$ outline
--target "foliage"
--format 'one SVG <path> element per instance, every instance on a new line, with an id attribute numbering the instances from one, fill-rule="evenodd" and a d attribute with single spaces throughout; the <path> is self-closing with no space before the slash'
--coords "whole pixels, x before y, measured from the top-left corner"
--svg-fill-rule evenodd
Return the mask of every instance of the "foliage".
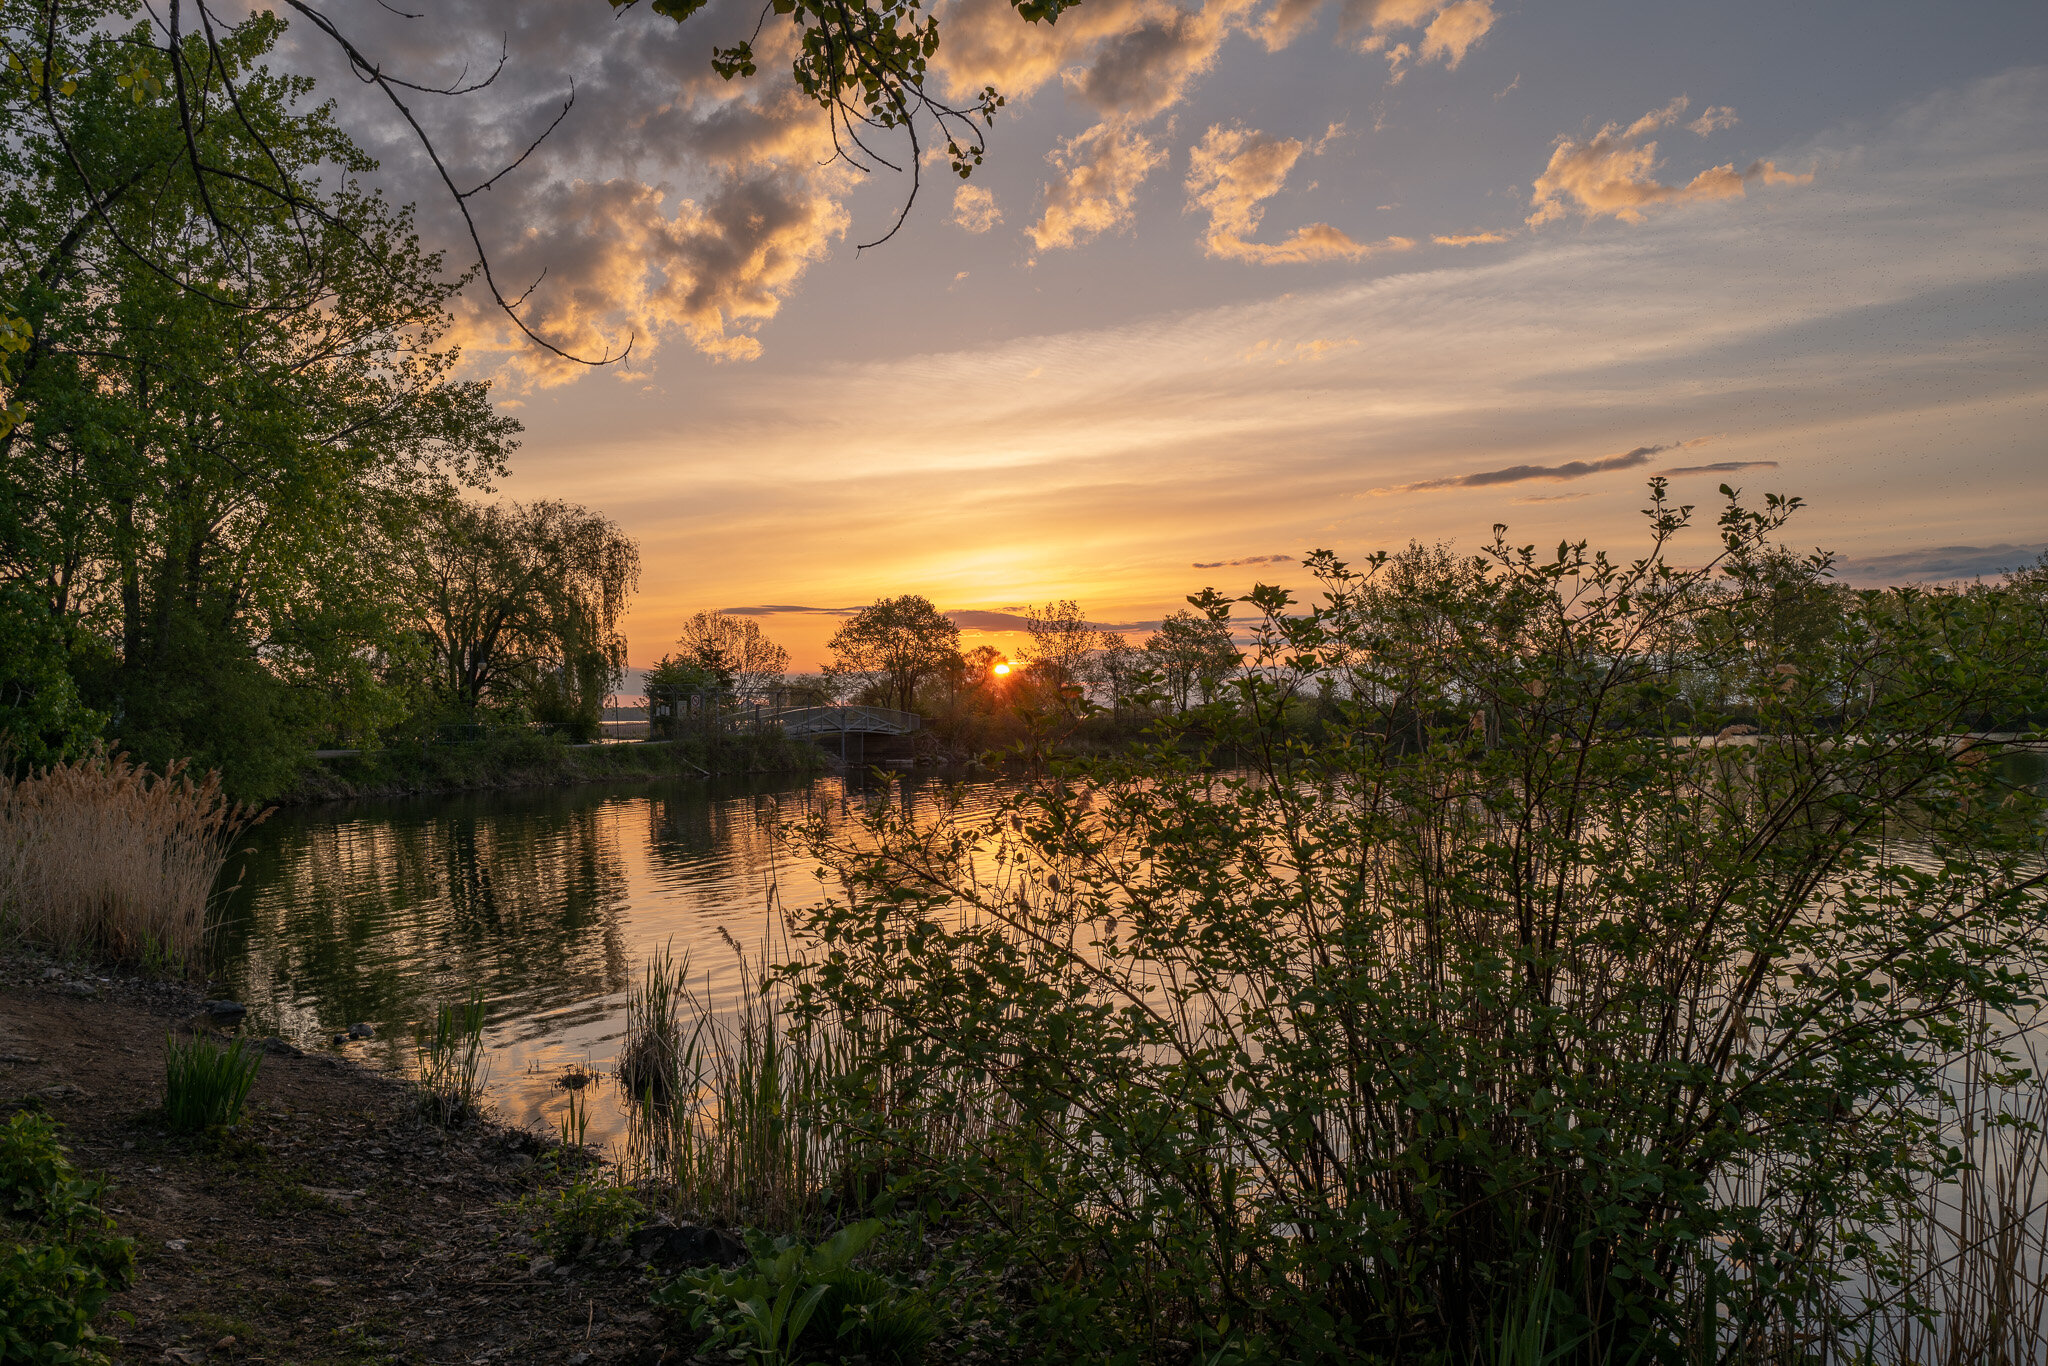
<path id="1" fill-rule="evenodd" d="M 18 773 L 80 757 L 90 749 L 107 718 L 86 708 L 68 668 L 70 652 L 63 626 L 34 595 L 11 583 L 0 583 L 0 765 Z"/>
<path id="2" fill-rule="evenodd" d="M 835 673 L 860 675 L 889 688 L 895 708 L 914 711 L 918 683 L 943 671 L 958 658 L 959 628 L 923 596 L 908 594 L 879 600 L 855 614 L 829 639 Z"/>
<path id="3" fill-rule="evenodd" d="M 1022 657 L 1036 678 L 1061 698 L 1078 698 L 1088 671 L 1087 666 L 1102 636 L 1086 619 L 1078 603 L 1070 598 L 1026 608 L 1026 632 L 1029 639 Z"/>
<path id="4" fill-rule="evenodd" d="M 168 1129 L 181 1133 L 197 1133 L 237 1124 L 262 1062 L 262 1046 L 239 1036 L 223 1045 L 202 1032 L 181 1040 L 174 1035 L 166 1035 L 166 1078 L 163 1110 Z"/>
<path id="5" fill-rule="evenodd" d="M 0 1130 L 0 1363 L 23 1363 L 27 1366 L 88 1366 L 108 1360 L 91 1325 L 111 1295 L 130 1284 L 135 1259 L 132 1241 L 113 1235 L 114 1221 L 101 1211 L 105 1182 L 78 1179 L 56 1140 L 56 1125 L 44 1115 L 18 1111 Z"/>
<path id="6" fill-rule="evenodd" d="M 410 550 L 405 597 L 414 604 L 430 647 L 437 687 L 450 706 L 467 719 L 496 709 L 564 725 L 582 739 L 595 737 L 603 700 L 621 678 L 627 648 L 617 625 L 640 574 L 637 546 L 604 515 L 556 500 L 481 506 L 451 498 L 436 503 Z"/>
<path id="7" fill-rule="evenodd" d="M 739 1349 L 736 1354 L 775 1366 L 855 1355 L 875 1363 L 914 1363 L 936 1334 L 936 1323 L 920 1295 L 875 1273 L 853 1269 L 852 1262 L 888 1227 L 881 1219 L 868 1219 L 841 1229 L 812 1249 L 787 1236 L 775 1239 L 750 1231 L 751 1265 L 729 1272 L 714 1266 L 686 1274 L 653 1294 L 657 1306 L 689 1314 L 692 1326 L 707 1335 L 706 1350 Z"/>
<path id="8" fill-rule="evenodd" d="M 1194 697 L 1206 702 L 1216 699 L 1224 683 L 1235 674 L 1241 663 L 1241 654 L 1232 640 L 1227 615 L 1220 619 L 1182 609 L 1169 615 L 1145 643 L 1144 650 L 1153 660 L 1167 694 L 1179 711 L 1186 711 Z"/>
<path id="9" fill-rule="evenodd" d="M 597 1245 L 625 1235 L 644 1222 L 646 1210 L 632 1189 L 601 1177 L 587 1176 L 558 1189 L 543 1191 L 524 1197 L 513 1206 L 517 1217 L 529 1230 L 537 1245 L 560 1261 L 586 1255 Z"/>
<path id="10" fill-rule="evenodd" d="M 788 651 L 765 637 L 757 620 L 702 610 L 685 621 L 677 642 L 677 660 L 695 665 L 707 675 L 718 680 L 721 688 L 743 702 L 760 698 L 780 680 L 788 670 Z"/>
<path id="11" fill-rule="evenodd" d="M 1668 506 L 1654 485 L 1648 552 L 1625 563 L 1568 543 L 1552 558 L 1497 538 L 1481 572 L 1451 556 L 1410 555 L 1400 594 L 1376 591 L 1391 556 L 1355 569 L 1317 553 L 1322 600 L 1300 612 L 1281 589 L 1255 588 L 1258 645 L 1228 707 L 1201 717 L 1217 748 L 1190 756 L 1172 743 L 1028 784 L 991 814 L 915 825 L 890 802 L 855 836 L 814 827 L 811 847 L 848 890 L 802 922 L 809 950 L 784 970 L 801 1014 L 844 1058 L 815 1122 L 872 1174 L 963 1223 L 962 1254 L 1030 1270 L 1034 1297 L 1017 1331 L 1047 1357 L 1137 1354 L 1166 1337 L 1256 1361 L 1472 1356 L 1533 1321 L 1556 1352 L 1591 1361 L 1677 1360 L 1703 1342 L 1739 1361 L 1802 1357 L 1860 1340 L 1911 1273 L 1893 1232 L 1957 1172 L 1956 1082 L 1969 1062 L 2024 1094 L 2037 1088 L 2009 1043 L 2048 994 L 2043 802 L 1954 740 L 1971 717 L 2040 707 L 2048 602 L 2013 589 L 1845 594 L 1826 629 L 1774 632 L 1783 594 L 1759 590 L 1755 563 L 1819 579 L 1826 557 L 1788 558 L 1773 541 L 1797 500 L 1725 508 L 1716 556 L 1672 555 L 1691 510 Z M 1678 684 L 1708 670 L 1757 714 L 1760 736 L 1720 741 L 1687 733 Z M 1325 678 L 1336 718 L 1318 742 L 1280 723 Z M 2004 1226 L 2041 1220 L 2039 1196 L 2019 1192 Z M 1217 751 L 1245 757 L 1249 769 L 1221 773 L 1203 761 Z M 966 1146 L 930 1143 L 942 1126 L 980 1135 Z M 1219 626 L 1233 604 L 1211 593 L 1199 603 Z"/>
<path id="12" fill-rule="evenodd" d="M 207 918 L 231 843 L 256 813 L 223 797 L 218 773 L 195 781 L 176 763 L 160 778 L 121 755 L 97 752 L 20 779 L 0 775 L 0 931 L 57 951 L 109 962 L 198 967 L 205 961 Z"/>
<path id="13" fill-rule="evenodd" d="M 420 1109 L 428 1121 L 441 1128 L 464 1126 L 481 1116 L 489 1065 L 483 1042 L 485 1007 L 481 990 L 473 990 L 464 1004 L 443 1003 L 437 1006 L 431 1027 L 423 1024 L 415 1030 L 416 1084 Z"/>
<path id="14" fill-rule="evenodd" d="M 119 4 L 0 5 L 0 41 L 19 60 L 0 86 L 0 115 L 16 133 L 0 145 L 0 301 L 32 329 L 12 373 L 21 419 L 0 443 L 0 580 L 30 598 L 73 648 L 67 662 L 84 695 L 134 753 L 159 767 L 184 755 L 223 771 L 230 791 L 257 797 L 283 789 L 320 733 L 375 733 L 415 704 L 415 656 L 395 592 L 392 546 L 405 542 L 423 501 L 500 473 L 518 425 L 491 412 L 484 383 L 456 380 L 447 305 L 463 282 L 418 245 L 411 218 L 362 186 L 374 164 L 335 127 L 327 106 L 308 107 L 312 84 L 266 68 L 282 25 L 266 13 L 171 46 Z M 67 75 L 61 97 L 42 76 L 46 60 Z"/>

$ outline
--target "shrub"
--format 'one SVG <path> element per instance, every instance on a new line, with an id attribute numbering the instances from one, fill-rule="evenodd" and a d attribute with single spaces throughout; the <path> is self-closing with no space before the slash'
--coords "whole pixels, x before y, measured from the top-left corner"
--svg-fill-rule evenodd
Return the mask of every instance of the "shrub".
<path id="1" fill-rule="evenodd" d="M 201 1033 L 183 1041 L 167 1035 L 164 1113 L 168 1128 L 175 1132 L 198 1132 L 238 1123 L 249 1091 L 257 1075 L 262 1059 L 261 1048 L 238 1036 L 224 1046 Z"/>
<path id="2" fill-rule="evenodd" d="M 133 1266 L 133 1242 L 113 1235 L 113 1221 L 99 1209 L 104 1183 L 78 1179 L 57 1142 L 54 1122 L 39 1114 L 17 1113 L 0 1130 L 0 1363 L 30 1363 L 34 1366 L 94 1366 L 107 1360 L 92 1324 L 110 1296 L 130 1282 Z"/>
<path id="3" fill-rule="evenodd" d="M 474 991 L 464 1005 L 438 1005 L 431 1029 L 423 1026 L 415 1031 L 418 1100 L 422 1114 L 431 1122 L 443 1128 L 467 1124 L 481 1115 L 489 1065 L 483 1042 L 484 1002 L 480 991 Z"/>
<path id="4" fill-rule="evenodd" d="M 539 1247 L 561 1261 L 588 1254 L 595 1246 L 631 1232 L 644 1221 L 647 1211 L 631 1189 L 600 1177 L 586 1177 L 558 1190 L 540 1192 L 520 1199 L 513 1208 Z"/>
<path id="5" fill-rule="evenodd" d="M 955 1224 L 960 1254 L 992 1268 L 1033 1268 L 1017 1333 L 1045 1358 L 1152 1354 L 1166 1337 L 1259 1360 L 1467 1360 L 1515 1338 L 1515 1352 L 1596 1362 L 1840 1360 L 1921 1312 L 1932 1287 L 1954 1308 L 1934 1332 L 1944 1359 L 2042 1360 L 2047 1166 L 2024 1134 L 2040 1078 L 2014 1050 L 2048 995 L 2043 801 L 1954 740 L 1974 715 L 2030 715 L 2043 696 L 2048 595 L 2011 589 L 1856 594 L 1784 590 L 1823 578 L 1826 558 L 1791 559 L 1771 540 L 1796 503 L 1724 512 L 1719 557 L 1684 565 L 1666 553 L 1688 519 L 1657 488 L 1649 552 L 1625 564 L 1567 543 L 1552 560 L 1500 541 L 1481 559 L 1418 550 L 1356 570 L 1319 553 L 1323 598 L 1304 611 L 1276 588 L 1252 592 L 1260 644 L 1232 699 L 1205 715 L 1216 749 L 1190 759 L 1171 730 L 1155 750 L 1030 782 L 992 812 L 916 821 L 886 802 L 855 832 L 815 825 L 810 845 L 848 891 L 804 920 L 810 953 L 784 970 L 806 1023 L 844 1041 L 848 1064 L 808 1120 Z M 1679 693 L 1702 679 L 1755 714 L 1761 734 L 1720 741 L 1680 720 Z M 1311 741 L 1279 724 L 1296 695 L 1324 677 L 1339 682 L 1326 737 Z M 1923 1336 L 1902 1333 L 1888 1360 L 1930 1359 Z M 926 1141 L 949 1125 L 977 1138 L 949 1149 Z M 1966 1154 L 2011 1177 L 1969 1178 Z M 1197 603 L 1221 622 L 1233 603 L 1207 594 Z"/>
<path id="6" fill-rule="evenodd" d="M 223 797 L 217 773 L 195 781 L 176 763 L 160 778 L 121 755 L 97 754 L 16 779 L 0 774 L 0 930 L 61 953 L 117 962 L 172 962 L 190 967 L 202 963 L 208 910 L 231 843 L 254 814 Z"/>

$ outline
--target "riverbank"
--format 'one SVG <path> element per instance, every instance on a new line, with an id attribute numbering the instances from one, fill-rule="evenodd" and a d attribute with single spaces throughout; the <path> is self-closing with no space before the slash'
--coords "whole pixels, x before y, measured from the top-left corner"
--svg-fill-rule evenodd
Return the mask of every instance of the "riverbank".
<path id="1" fill-rule="evenodd" d="M 0 960 L 0 1119 L 24 1107 L 42 1110 L 60 1122 L 60 1138 L 82 1175 L 107 1178 L 104 1207 L 137 1251 L 135 1283 L 115 1297 L 98 1325 L 118 1362 L 473 1363 L 644 1364 L 688 1355 L 662 1338 L 662 1322 L 648 1304 L 647 1263 L 634 1249 L 662 1256 L 662 1238 L 604 1247 L 565 1267 L 535 1253 L 516 1200 L 573 1185 L 589 1158 L 523 1131 L 485 1124 L 443 1134 L 417 1120 L 407 1088 L 342 1056 L 302 1054 L 281 1045 L 265 1057 L 242 1124 L 224 1139 L 167 1136 L 153 1113 L 162 1098 L 164 1036 L 192 1014 L 200 995 L 179 985 L 122 980 L 13 955 Z"/>
<path id="2" fill-rule="evenodd" d="M 766 773 L 817 774 L 831 768 L 831 759 L 815 744 L 771 732 L 694 735 L 671 742 L 647 742 L 578 746 L 549 735 L 512 733 L 456 744 L 403 743 L 365 754 L 339 756 L 312 761 L 274 804 L 293 805 L 368 797 L 395 797 L 685 776 L 724 777 Z"/>

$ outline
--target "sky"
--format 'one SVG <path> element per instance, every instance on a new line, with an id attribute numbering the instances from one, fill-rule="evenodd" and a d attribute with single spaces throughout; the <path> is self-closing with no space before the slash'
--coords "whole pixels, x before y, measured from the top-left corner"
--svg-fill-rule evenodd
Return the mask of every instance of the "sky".
<path id="1" fill-rule="evenodd" d="M 921 592 L 999 649 L 1024 605 L 1073 597 L 1095 621 L 1142 630 L 1206 585 L 1239 594 L 1260 581 L 1312 592 L 1298 560 L 1318 547 L 1351 559 L 1418 539 L 1478 550 L 1502 522 L 1512 543 L 1640 549 L 1647 480 L 1661 473 L 1702 524 L 1678 552 L 1708 554 L 1721 484 L 1804 497 L 1790 540 L 1835 551 L 1852 583 L 1920 581 L 1997 572 L 2048 548 L 2048 8 L 2037 3 L 1644 5 L 1456 0 L 1087 0 L 1046 27 L 988 0 L 942 0 L 934 90 L 959 100 L 992 83 L 1008 98 L 969 181 L 930 161 L 901 230 L 880 245 L 911 190 L 909 175 L 835 161 L 822 114 L 795 96 L 772 21 L 756 79 L 727 83 L 709 71 L 709 50 L 752 29 L 753 7 L 714 0 L 686 23 L 588 0 L 422 3 L 418 19 L 363 0 L 332 11 L 361 48 L 426 83 L 505 67 L 482 92 L 411 100 L 458 185 L 489 178 L 575 102 L 528 160 L 471 202 L 497 277 L 538 333 L 587 358 L 632 349 L 617 365 L 573 365 L 522 341 L 475 291 L 459 327 L 469 363 L 527 430 L 498 498 L 562 497 L 607 513 L 640 543 L 644 577 L 625 627 L 634 664 L 651 664 L 694 611 L 747 611 L 808 670 L 848 612 L 881 596 Z M 297 50 L 456 266 L 474 255 L 417 144 L 311 33 Z"/>

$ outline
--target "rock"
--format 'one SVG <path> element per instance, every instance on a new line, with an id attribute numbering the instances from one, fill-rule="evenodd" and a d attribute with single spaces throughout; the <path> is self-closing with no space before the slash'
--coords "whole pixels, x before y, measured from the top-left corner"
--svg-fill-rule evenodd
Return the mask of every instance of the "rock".
<path id="1" fill-rule="evenodd" d="M 61 979 L 63 975 L 62 969 L 52 966 L 44 969 L 42 973 L 42 980 L 47 981 L 51 981 Z"/>
<path id="2" fill-rule="evenodd" d="M 553 1258 L 544 1255 L 536 1258 L 529 1264 L 528 1271 L 529 1276 L 535 1278 L 545 1277 L 555 1270 L 556 1264 Z"/>
<path id="3" fill-rule="evenodd" d="M 304 1056 L 303 1051 L 292 1044 L 276 1036 L 269 1036 L 262 1041 L 263 1050 L 267 1054 L 283 1056 L 300 1057 Z"/>
<path id="4" fill-rule="evenodd" d="M 168 1251 L 182 1253 L 187 1250 L 187 1241 L 182 1239 L 172 1239 L 166 1241 L 165 1246 Z"/>
<path id="5" fill-rule="evenodd" d="M 65 984 L 67 990 L 73 994 L 83 997 L 96 996 L 97 988 L 93 983 L 84 981 L 73 981 Z"/>
<path id="6" fill-rule="evenodd" d="M 240 1024 L 248 1014 L 247 1006 L 237 1001 L 222 999 L 205 1001 L 202 1005 L 203 1012 L 210 1016 L 214 1025 L 229 1026 Z"/>
<path id="7" fill-rule="evenodd" d="M 747 1256 L 744 1244 L 724 1231 L 688 1224 L 672 1228 L 646 1227 L 632 1235 L 635 1251 L 647 1259 L 681 1265 L 732 1264 Z"/>
<path id="8" fill-rule="evenodd" d="M 373 1026 L 365 1022 L 359 1022 L 349 1025 L 347 1037 L 351 1039 L 362 1040 L 372 1039 L 376 1037 L 376 1032 Z"/>

